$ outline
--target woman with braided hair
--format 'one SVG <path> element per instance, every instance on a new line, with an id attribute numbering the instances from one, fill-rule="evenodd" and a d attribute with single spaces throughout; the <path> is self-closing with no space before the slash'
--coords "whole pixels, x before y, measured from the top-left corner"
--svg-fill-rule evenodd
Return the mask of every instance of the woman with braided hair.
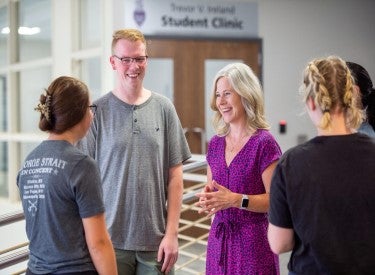
<path id="1" fill-rule="evenodd" d="M 351 73 L 345 62 L 339 57 L 331 56 L 326 58 L 312 60 L 304 71 L 301 89 L 305 105 L 310 118 L 317 129 L 317 136 L 306 142 L 288 150 L 281 158 L 274 172 L 271 183 L 268 237 L 272 251 L 278 254 L 292 250 L 288 268 L 291 274 L 374 274 L 375 266 L 374 256 L 375 246 L 375 171 L 375 140 L 364 134 L 355 132 L 364 117 L 363 112 L 356 100 L 357 98 Z"/>
<path id="2" fill-rule="evenodd" d="M 345 62 L 351 71 L 355 82 L 355 86 L 358 90 L 361 100 L 362 106 L 366 113 L 366 119 L 361 125 L 358 130 L 360 132 L 365 133 L 372 137 L 375 137 L 375 89 L 373 88 L 373 84 L 368 72 L 365 68 L 358 64 L 353 62 Z"/>
<path id="3" fill-rule="evenodd" d="M 40 112 L 39 128 L 49 134 L 47 140 L 42 141 L 26 158 L 18 174 L 17 181 L 26 221 L 26 231 L 29 241 L 29 248 L 30 252 L 26 275 L 43 274 L 86 275 L 104 274 L 117 275 L 117 270 L 114 250 L 106 228 L 99 171 L 95 161 L 74 146 L 77 141 L 84 137 L 92 122 L 95 106 L 90 104 L 88 87 L 82 82 L 72 77 L 63 76 L 54 80 L 44 94 L 40 95 L 40 101 L 35 110 Z"/>

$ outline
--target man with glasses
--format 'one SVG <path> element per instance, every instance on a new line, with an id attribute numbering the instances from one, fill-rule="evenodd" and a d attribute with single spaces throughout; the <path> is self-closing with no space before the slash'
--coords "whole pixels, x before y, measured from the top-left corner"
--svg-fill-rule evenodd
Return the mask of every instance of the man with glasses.
<path id="1" fill-rule="evenodd" d="M 113 35 L 111 65 L 116 74 L 117 80 L 115 88 L 94 102 L 97 107 L 95 116 L 91 129 L 79 146 L 96 159 L 100 168 L 103 185 L 103 193 L 106 210 L 106 220 L 116 254 L 119 274 L 159 274 L 166 273 L 173 274 L 173 268 L 178 256 L 178 230 L 183 188 L 182 171 L 182 163 L 192 156 L 174 106 L 168 98 L 142 87 L 148 60 L 145 38 L 142 33 L 134 29 L 116 30 Z"/>

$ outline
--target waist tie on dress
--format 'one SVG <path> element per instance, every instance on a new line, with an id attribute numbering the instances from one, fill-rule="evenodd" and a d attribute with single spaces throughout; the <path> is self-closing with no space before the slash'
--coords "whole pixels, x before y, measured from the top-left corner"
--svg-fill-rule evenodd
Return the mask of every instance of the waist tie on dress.
<path id="1" fill-rule="evenodd" d="M 227 237 L 234 233 L 235 233 L 236 228 L 236 224 L 234 222 L 226 220 L 227 221 L 222 221 L 217 224 L 215 236 L 218 239 L 222 238 L 221 245 L 221 253 L 219 263 L 219 265 L 224 272 L 225 273 L 226 272 L 227 264 L 227 245 L 228 245 L 226 241 Z"/>

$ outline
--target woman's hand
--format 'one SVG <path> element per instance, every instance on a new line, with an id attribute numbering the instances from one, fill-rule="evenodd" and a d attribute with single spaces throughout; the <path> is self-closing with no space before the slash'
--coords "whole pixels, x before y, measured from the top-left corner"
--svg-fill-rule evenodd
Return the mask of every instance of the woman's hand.
<path id="1" fill-rule="evenodd" d="M 205 186 L 204 191 L 195 195 L 199 197 L 199 201 L 195 205 L 202 208 L 197 213 L 205 213 L 209 216 L 211 216 L 218 212 L 218 211 L 226 209 L 231 207 L 235 207 L 241 198 L 241 195 L 236 193 L 231 192 L 230 190 L 219 184 L 213 180 L 211 187 Z"/>
<path id="2" fill-rule="evenodd" d="M 211 192 L 215 191 L 214 190 L 212 186 L 212 183 L 207 183 L 201 192 L 202 193 L 197 193 L 196 196 L 199 197 L 199 201 L 194 204 L 196 206 L 201 207 L 201 208 L 198 212 L 199 214 L 204 213 L 209 214 L 208 212 L 204 210 L 204 208 L 206 197 L 204 196 L 199 196 L 199 194 L 205 194 Z"/>

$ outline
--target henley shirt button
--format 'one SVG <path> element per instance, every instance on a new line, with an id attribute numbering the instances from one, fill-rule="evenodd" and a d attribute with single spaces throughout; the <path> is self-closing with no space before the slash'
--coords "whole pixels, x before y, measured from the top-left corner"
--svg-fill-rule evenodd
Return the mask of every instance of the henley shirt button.
<path id="1" fill-rule="evenodd" d="M 137 122 L 137 119 L 134 119 L 134 122 Z"/>

